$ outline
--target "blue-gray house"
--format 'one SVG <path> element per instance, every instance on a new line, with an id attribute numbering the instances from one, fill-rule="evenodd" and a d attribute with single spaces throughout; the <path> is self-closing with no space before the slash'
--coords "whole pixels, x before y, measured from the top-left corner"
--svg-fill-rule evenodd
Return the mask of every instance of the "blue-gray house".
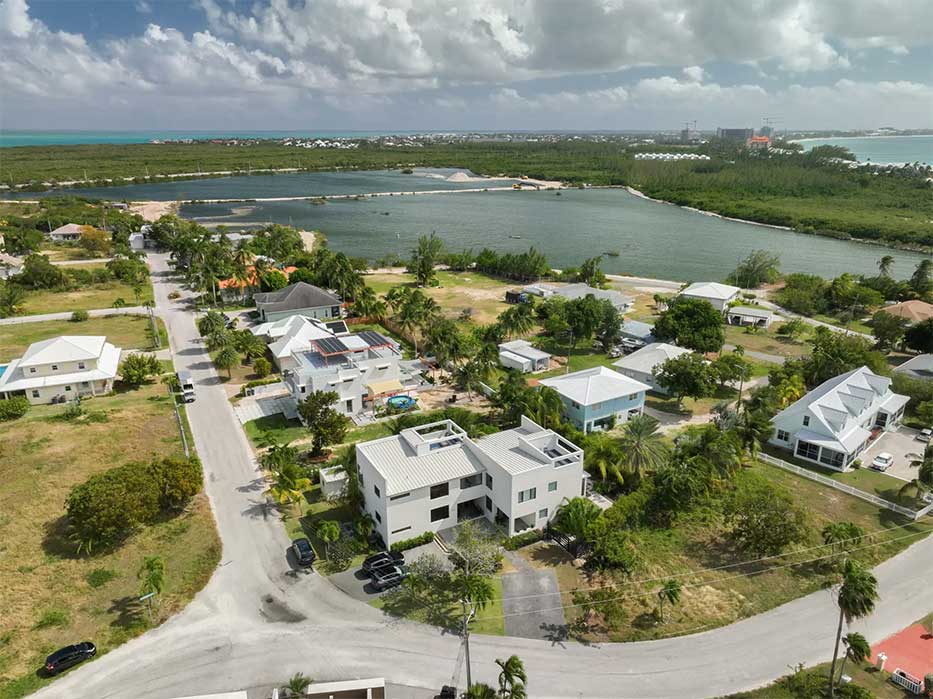
<path id="1" fill-rule="evenodd" d="M 631 416 L 643 413 L 645 392 L 651 388 L 646 384 L 605 367 L 601 366 L 543 380 L 539 383 L 555 390 L 562 399 L 565 417 L 585 432 L 608 428 L 612 422 L 626 422 Z"/>

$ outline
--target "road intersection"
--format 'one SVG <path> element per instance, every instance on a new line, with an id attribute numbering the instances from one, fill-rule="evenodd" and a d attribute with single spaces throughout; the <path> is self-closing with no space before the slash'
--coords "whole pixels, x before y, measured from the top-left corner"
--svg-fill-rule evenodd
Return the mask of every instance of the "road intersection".
<path id="1" fill-rule="evenodd" d="M 287 537 L 276 512 L 266 506 L 264 479 L 196 330 L 193 315 L 182 302 L 169 300 L 170 291 L 184 291 L 170 278 L 166 255 L 150 254 L 157 308 L 167 327 L 177 369 L 190 371 L 197 386 L 197 401 L 188 406 L 188 417 L 205 474 L 205 483 L 223 543 L 222 561 L 207 585 L 183 611 L 159 627 L 57 680 L 35 696 L 47 698 L 108 698 L 161 699 L 213 693 L 279 683 L 299 670 L 320 681 L 379 676 L 395 684 L 438 689 L 452 680 L 460 654 L 460 639 L 435 628 L 392 618 L 343 594 L 320 576 L 292 569 L 286 559 Z M 767 684 L 800 662 L 811 664 L 827 660 L 834 638 L 836 612 L 830 591 L 821 591 L 729 626 L 684 637 L 642 643 L 589 645 L 474 635 L 471 644 L 474 680 L 495 683 L 495 658 L 518 654 L 528 670 L 530 696 L 537 698 L 678 697 L 684 699 L 723 695 Z M 927 538 L 877 568 L 882 598 L 875 613 L 857 628 L 874 642 L 906 626 L 933 608 L 933 538 Z"/>

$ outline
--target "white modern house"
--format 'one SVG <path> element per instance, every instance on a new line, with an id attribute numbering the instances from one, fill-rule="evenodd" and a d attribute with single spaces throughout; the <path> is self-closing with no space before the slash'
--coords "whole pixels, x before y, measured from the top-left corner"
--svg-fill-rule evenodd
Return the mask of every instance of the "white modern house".
<path id="1" fill-rule="evenodd" d="M 770 309 L 747 306 L 731 306 L 726 312 L 726 322 L 731 325 L 742 326 L 747 326 L 768 329 L 774 320 L 774 314 Z"/>
<path id="2" fill-rule="evenodd" d="M 798 458 L 817 463 L 835 470 L 845 471 L 866 448 L 874 433 L 881 431 L 897 431 L 909 397 L 891 392 L 891 378 L 878 375 L 864 366 L 828 380 L 776 415 L 772 420 L 776 432 L 769 443 L 790 450 Z"/>
<path id="3" fill-rule="evenodd" d="M 321 391 L 333 391 L 339 395 L 334 407 L 338 411 L 349 416 L 371 411 L 393 396 L 412 393 L 419 383 L 418 378 L 400 367 L 401 352 L 396 342 L 374 331 L 364 331 L 312 339 L 308 348 L 294 350 L 289 363 L 292 368 L 285 371 L 284 382 L 295 401 L 300 402 L 310 393 Z"/>
<path id="4" fill-rule="evenodd" d="M 689 349 L 666 343 L 655 342 L 613 362 L 613 366 L 623 375 L 648 385 L 652 391 L 665 394 L 667 390 L 659 385 L 654 374 L 655 370 L 659 368 L 667 361 L 691 352 Z"/>
<path id="5" fill-rule="evenodd" d="M 517 370 L 523 373 L 531 373 L 549 370 L 551 355 L 534 347 L 527 340 L 515 340 L 510 342 L 500 343 L 499 348 L 499 361 L 502 366 Z"/>
<path id="6" fill-rule="evenodd" d="M 107 342 L 104 336 L 62 336 L 31 344 L 21 358 L 12 360 L 5 368 L 0 367 L 0 395 L 7 398 L 22 394 L 33 404 L 44 404 L 62 402 L 78 397 L 92 396 L 109 393 L 118 371 L 121 349 Z"/>
<path id="7" fill-rule="evenodd" d="M 446 420 L 404 430 L 400 434 L 358 444 L 356 449 L 361 489 L 364 495 L 364 508 L 374 519 L 377 531 L 387 546 L 431 531 L 436 532 L 452 527 L 461 522 L 482 517 L 503 527 L 509 536 L 531 529 L 544 527 L 553 517 L 562 503 L 584 493 L 583 453 L 581 449 L 551 430 L 545 429 L 523 416 L 519 427 L 473 440 L 454 422 Z"/>
<path id="8" fill-rule="evenodd" d="M 543 380 L 539 384 L 553 388 L 561 397 L 564 416 L 584 432 L 604 429 L 614 422 L 626 422 L 631 416 L 643 413 L 645 392 L 652 387 L 647 384 L 626 376 L 604 366 L 601 366 Z"/>
<path id="9" fill-rule="evenodd" d="M 295 369 L 297 364 L 293 356 L 297 353 L 313 349 L 313 341 L 334 337 L 339 334 L 322 321 L 299 315 L 285 317 L 276 321 L 261 324 L 250 329 L 252 333 L 267 340 L 270 352 L 277 367 L 282 371 Z"/>
<path id="10" fill-rule="evenodd" d="M 739 298 L 741 291 L 739 287 L 713 282 L 698 282 L 690 285 L 680 292 L 679 296 L 683 297 L 703 300 L 707 301 L 720 311 L 725 311 L 729 304 L 734 302 Z"/>

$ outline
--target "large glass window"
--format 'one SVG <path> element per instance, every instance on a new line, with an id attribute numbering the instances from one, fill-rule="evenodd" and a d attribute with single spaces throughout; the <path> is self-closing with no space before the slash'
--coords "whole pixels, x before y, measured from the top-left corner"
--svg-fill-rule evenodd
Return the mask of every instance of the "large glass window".
<path id="1" fill-rule="evenodd" d="M 463 478 L 460 479 L 460 489 L 463 490 L 471 487 L 478 486 L 482 484 L 482 474 L 475 474 L 475 475 Z"/>
<path id="2" fill-rule="evenodd" d="M 826 448 L 823 448 L 819 458 L 820 462 L 829 466 L 840 469 L 843 467 L 844 463 L 845 455 L 840 452 Z"/>
<path id="3" fill-rule="evenodd" d="M 430 491 L 430 499 L 436 499 L 442 497 L 447 496 L 449 492 L 449 485 L 447 482 L 431 486 Z"/>
<path id="4" fill-rule="evenodd" d="M 449 518 L 449 506 L 444 506 L 437 508 L 431 510 L 430 517 L 431 522 L 441 521 Z"/>
<path id="5" fill-rule="evenodd" d="M 797 442 L 796 451 L 796 455 L 808 459 L 816 461 L 818 459 L 819 451 L 819 446 L 801 440 Z"/>
<path id="6" fill-rule="evenodd" d="M 536 498 L 536 488 L 531 488 L 526 490 L 518 492 L 518 502 L 521 503 L 532 500 Z"/>

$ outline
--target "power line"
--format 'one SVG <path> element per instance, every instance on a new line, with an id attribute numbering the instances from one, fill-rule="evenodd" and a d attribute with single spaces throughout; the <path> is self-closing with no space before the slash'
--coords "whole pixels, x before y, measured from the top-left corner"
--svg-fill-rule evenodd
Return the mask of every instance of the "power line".
<path id="1" fill-rule="evenodd" d="M 641 597 L 655 594 L 656 590 L 649 590 L 631 593 L 589 603 L 572 604 L 549 608 L 529 610 L 500 615 L 481 617 L 475 617 L 474 621 L 497 619 L 573 608 L 586 607 L 593 607 L 624 599 Z M 753 576 L 785 568 L 816 562 L 839 555 L 835 553 L 802 561 L 792 562 L 768 568 L 764 570 L 738 574 L 707 581 L 685 584 L 681 588 L 691 588 L 705 586 L 740 578 Z M 915 532 L 897 538 L 865 545 L 851 550 L 856 551 L 881 545 L 920 535 L 925 535 L 929 532 Z M 559 593 L 551 593 L 543 596 L 552 596 Z"/>

